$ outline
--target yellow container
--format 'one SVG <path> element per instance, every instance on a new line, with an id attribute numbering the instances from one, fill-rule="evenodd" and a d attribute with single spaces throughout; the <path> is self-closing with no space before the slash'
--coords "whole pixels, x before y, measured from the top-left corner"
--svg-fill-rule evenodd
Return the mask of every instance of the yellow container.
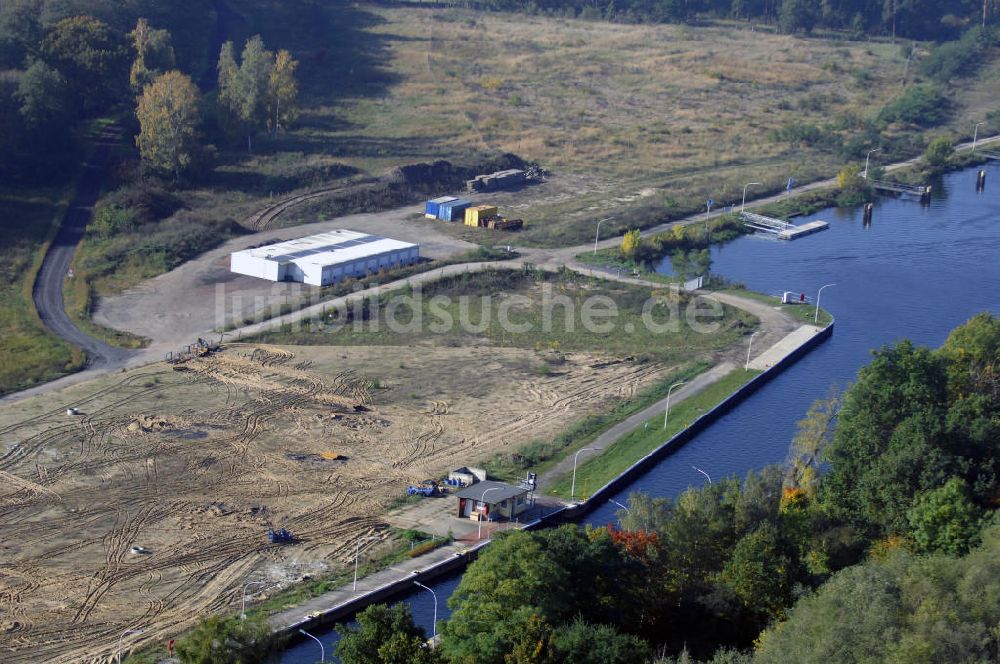
<path id="1" fill-rule="evenodd" d="M 496 206 L 482 205 L 471 207 L 466 209 L 465 214 L 465 225 L 474 227 L 478 227 L 484 224 L 485 220 L 498 214 L 498 209 Z"/>

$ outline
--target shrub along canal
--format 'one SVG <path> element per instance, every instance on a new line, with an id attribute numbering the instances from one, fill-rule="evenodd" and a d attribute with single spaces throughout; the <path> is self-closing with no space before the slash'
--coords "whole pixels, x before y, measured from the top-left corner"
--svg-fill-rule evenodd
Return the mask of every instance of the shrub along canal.
<path id="1" fill-rule="evenodd" d="M 837 317 L 834 336 L 813 350 L 613 498 L 623 504 L 631 491 L 674 496 L 707 480 L 694 466 L 716 479 L 784 461 L 797 423 L 813 401 L 826 395 L 832 387 L 844 387 L 869 360 L 870 350 L 906 337 L 921 345 L 939 346 L 950 330 L 980 311 L 1000 312 L 1000 162 L 946 175 L 933 182 L 933 194 L 928 206 L 915 200 L 883 198 L 876 204 L 871 225 L 863 225 L 861 208 L 829 209 L 795 220 L 799 223 L 820 219 L 831 223 L 828 231 L 790 243 L 761 235 L 746 236 L 712 250 L 712 271 L 761 293 L 802 292 L 812 299 L 823 284 L 837 284 L 822 291 L 822 306 Z M 416 621 L 430 632 L 434 602 L 425 590 L 399 598 L 410 604 Z M 281 659 L 284 664 L 303 664 L 318 661 L 318 645 L 311 641 L 293 644 Z M 439 602 L 438 621 L 448 618 L 446 600 L 460 580 L 456 575 L 433 584 Z M 617 507 L 608 502 L 594 510 L 585 521 L 598 526 L 615 521 Z M 987 171 L 985 192 L 976 193 L 976 174 L 981 167 Z M 335 633 L 318 634 L 330 652 Z M 669 273 L 670 261 L 666 258 L 662 270 Z"/>

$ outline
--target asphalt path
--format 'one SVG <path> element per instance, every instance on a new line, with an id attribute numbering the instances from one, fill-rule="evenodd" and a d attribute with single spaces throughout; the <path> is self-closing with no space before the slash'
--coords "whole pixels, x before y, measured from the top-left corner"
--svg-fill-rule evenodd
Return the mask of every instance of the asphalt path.
<path id="1" fill-rule="evenodd" d="M 78 246 L 91 219 L 94 204 L 101 192 L 108 165 L 111 147 L 119 140 L 121 129 L 113 125 L 102 131 L 86 160 L 74 199 L 66 211 L 57 234 L 46 253 L 32 289 L 33 302 L 41 320 L 56 335 L 84 351 L 89 368 L 111 370 L 124 365 L 134 352 L 112 346 L 80 330 L 66 314 L 63 298 L 63 286 Z"/>
<path id="2" fill-rule="evenodd" d="M 33 288 L 33 299 L 43 323 L 61 338 L 81 348 L 86 353 L 89 370 L 0 398 L 0 403 L 18 400 L 30 395 L 54 389 L 121 368 L 152 362 L 162 356 L 163 348 L 134 351 L 114 347 L 81 331 L 66 315 L 63 303 L 62 287 L 77 247 L 89 222 L 106 173 L 110 148 L 117 140 L 120 128 L 110 126 L 97 141 L 86 163 L 75 200 L 65 214 L 58 234 L 47 252 Z M 594 273 L 599 271 L 580 265 L 574 258 L 594 246 L 587 244 L 553 250 L 533 249 L 519 249 L 526 260 L 519 261 L 549 267 L 564 265 L 579 272 Z M 321 303 L 290 315 L 227 333 L 230 338 L 263 331 L 281 323 L 293 322 L 315 314 L 324 307 Z M 369 290 L 380 291 L 457 272 L 482 270 L 487 264 L 454 265 Z M 768 321 L 758 302 L 729 295 L 728 304 L 750 311 L 761 317 L 765 328 L 781 328 L 778 320 Z M 700 214 L 647 229 L 642 234 L 648 236 L 665 231 L 676 225 L 686 225 L 704 221 L 706 215 Z M 812 183 L 796 189 L 793 195 L 835 184 L 835 178 Z M 886 173 L 917 164 L 921 158 L 915 158 L 886 166 Z M 783 198 L 785 193 L 747 202 L 747 207 L 757 207 Z M 987 147 L 1000 144 L 1000 135 L 979 139 L 977 146 Z M 599 241 L 597 249 L 615 246 L 621 241 L 619 236 Z M 956 152 L 971 149 L 971 143 L 956 145 Z M 354 295 L 371 295 L 367 290 Z M 713 217 L 723 213 L 719 210 L 712 213 Z M 603 278 L 615 278 L 603 273 Z M 333 301 L 324 306 L 336 306 Z"/>

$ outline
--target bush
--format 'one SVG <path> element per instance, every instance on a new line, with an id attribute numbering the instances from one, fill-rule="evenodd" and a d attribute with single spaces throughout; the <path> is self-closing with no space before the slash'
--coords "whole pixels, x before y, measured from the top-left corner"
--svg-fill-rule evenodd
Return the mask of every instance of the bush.
<path id="1" fill-rule="evenodd" d="M 931 170 L 937 172 L 946 168 L 954 152 L 953 143 L 950 137 L 946 136 L 939 136 L 931 141 L 924 153 L 924 159 Z"/>
<path id="2" fill-rule="evenodd" d="M 878 115 L 878 119 L 883 122 L 890 123 L 896 122 L 913 124 L 923 126 L 932 126 L 940 124 L 946 119 L 948 103 L 944 95 L 938 87 L 928 84 L 924 84 L 911 87 L 883 108 Z"/>
<path id="3" fill-rule="evenodd" d="M 974 72 L 985 49 L 998 42 L 998 37 L 995 29 L 977 26 L 967 31 L 959 40 L 941 44 L 934 48 L 928 57 L 920 63 L 920 73 L 942 83 L 964 76 L 969 76 Z"/>
<path id="4" fill-rule="evenodd" d="M 93 227 L 100 236 L 105 239 L 118 234 L 131 231 L 135 226 L 134 218 L 135 214 L 134 210 L 121 207 L 117 205 L 100 205 L 94 216 Z"/>
<path id="5" fill-rule="evenodd" d="M 183 207 L 183 200 L 165 189 L 161 183 L 154 179 L 147 179 L 126 184 L 102 198 L 101 208 L 115 207 L 129 210 L 133 217 L 134 225 L 140 225 L 150 223 L 170 216 Z"/>
<path id="6" fill-rule="evenodd" d="M 420 556 L 437 548 L 443 544 L 444 540 L 437 539 L 439 540 L 433 540 L 427 541 L 415 546 L 408 553 L 409 558 L 415 558 Z"/>
<path id="7" fill-rule="evenodd" d="M 854 191 L 864 187 L 864 181 L 860 174 L 860 167 L 852 164 L 844 167 L 838 174 L 836 178 L 838 188 L 842 191 Z"/>
<path id="8" fill-rule="evenodd" d="M 641 244 L 641 231 L 638 229 L 633 229 L 626 232 L 621 243 L 621 253 L 628 259 L 635 259 L 638 255 Z"/>
<path id="9" fill-rule="evenodd" d="M 241 621 L 235 618 L 225 619 L 218 616 L 211 616 L 201 620 L 192 632 L 178 642 L 176 650 L 178 658 L 183 664 L 257 664 L 273 661 L 278 653 L 278 645 L 272 635 L 266 620 L 261 617 Z"/>
<path id="10" fill-rule="evenodd" d="M 777 130 L 771 135 L 775 140 L 787 142 L 796 145 L 816 146 L 824 143 L 828 137 L 828 133 L 814 124 L 799 122 L 791 122 Z"/>

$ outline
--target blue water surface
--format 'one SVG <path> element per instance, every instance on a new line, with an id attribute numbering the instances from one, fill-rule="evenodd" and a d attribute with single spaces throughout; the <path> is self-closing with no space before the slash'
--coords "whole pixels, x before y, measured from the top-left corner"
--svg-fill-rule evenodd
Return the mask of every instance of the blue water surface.
<path id="1" fill-rule="evenodd" d="M 613 498 L 623 504 L 633 490 L 672 497 L 707 480 L 691 467 L 696 466 L 715 478 L 745 474 L 749 470 L 784 461 L 796 425 L 813 401 L 826 395 L 832 387 L 844 387 L 869 359 L 871 350 L 907 337 L 920 345 L 939 346 L 951 330 L 982 310 L 1000 314 L 1000 163 L 987 164 L 987 186 L 984 192 L 975 192 L 976 168 L 950 174 L 933 182 L 934 190 L 929 206 L 912 199 L 879 199 L 870 226 L 863 226 L 861 209 L 828 209 L 795 222 L 823 219 L 831 224 L 829 230 L 790 242 L 759 235 L 747 236 L 713 250 L 712 271 L 764 293 L 803 292 L 813 299 L 820 285 L 836 283 L 823 291 L 821 305 L 837 318 L 833 336 Z M 418 623 L 431 632 L 433 604 L 429 593 L 425 591 L 400 598 L 409 604 Z M 286 664 L 303 664 L 318 661 L 319 647 L 311 640 L 291 647 L 281 661 Z M 448 617 L 446 600 L 460 581 L 458 575 L 433 584 L 439 599 L 439 621 Z M 587 521 L 598 526 L 615 521 L 616 506 L 608 502 L 591 513 Z M 319 634 L 330 652 L 335 634 Z M 661 269 L 669 273 L 669 259 Z"/>

